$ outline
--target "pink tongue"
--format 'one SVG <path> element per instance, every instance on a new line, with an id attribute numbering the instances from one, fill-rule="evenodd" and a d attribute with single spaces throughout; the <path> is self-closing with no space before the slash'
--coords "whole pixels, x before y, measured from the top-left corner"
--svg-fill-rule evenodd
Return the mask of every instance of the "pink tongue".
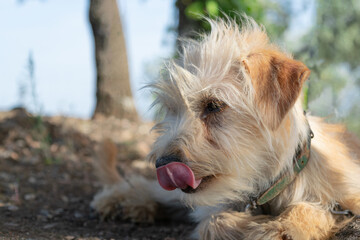
<path id="1" fill-rule="evenodd" d="M 197 180 L 196 181 L 192 171 L 188 166 L 182 163 L 178 162 L 172 162 L 168 164 L 157 168 L 157 176 L 159 183 L 164 189 L 169 191 L 173 190 L 177 188 L 184 189 L 188 187 L 189 186 L 195 189 L 200 185 L 201 179 Z"/>

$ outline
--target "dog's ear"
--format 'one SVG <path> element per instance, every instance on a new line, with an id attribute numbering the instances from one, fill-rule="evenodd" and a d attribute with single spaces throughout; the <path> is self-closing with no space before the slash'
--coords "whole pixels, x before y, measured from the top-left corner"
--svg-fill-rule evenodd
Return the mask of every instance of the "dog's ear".
<path id="1" fill-rule="evenodd" d="M 309 77 L 310 71 L 303 63 L 292 59 L 280 52 L 272 50 L 262 50 L 257 53 L 253 53 L 248 56 L 242 62 L 250 77 L 255 90 L 255 101 L 264 121 L 267 126 L 274 130 L 279 126 L 284 117 L 290 109 L 293 106 L 301 91 L 304 81 Z"/>

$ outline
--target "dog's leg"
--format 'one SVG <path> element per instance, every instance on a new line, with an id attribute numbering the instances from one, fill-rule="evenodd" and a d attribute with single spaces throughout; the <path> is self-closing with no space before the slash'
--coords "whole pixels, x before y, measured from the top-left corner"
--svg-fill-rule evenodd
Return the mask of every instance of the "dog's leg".
<path id="1" fill-rule="evenodd" d="M 349 210 L 355 215 L 360 215 L 360 189 L 358 189 L 357 192 L 353 190 L 354 191 L 349 191 L 343 194 L 343 196 L 341 200 L 339 200 L 339 203 L 341 207 L 345 210 Z"/>
<path id="2" fill-rule="evenodd" d="M 152 222 L 156 213 L 157 203 L 151 198 L 151 182 L 140 176 L 135 177 L 137 178 L 130 178 L 131 182 L 123 181 L 116 184 L 105 186 L 94 198 L 91 205 L 100 215 L 102 219 L 109 218 L 114 218 L 119 216 L 126 219 L 130 219 L 136 222 Z"/>
<path id="3" fill-rule="evenodd" d="M 344 171 L 343 178 L 344 180 L 340 182 L 340 181 L 337 182 L 338 186 L 337 187 L 337 191 L 341 197 L 337 200 L 342 208 L 345 209 L 352 211 L 355 215 L 360 215 L 360 186 L 359 181 L 360 173 L 360 169 L 359 165 L 351 166 L 349 163 L 350 167 L 349 166 L 345 173 Z"/>
<path id="4" fill-rule="evenodd" d="M 333 190 L 333 198 L 340 204 L 341 208 L 345 210 L 349 210 L 356 215 L 360 215 L 360 180 L 359 182 L 360 174 L 360 165 L 356 164 L 348 159 L 341 159 L 341 165 L 337 166 L 333 163 L 329 163 L 329 167 L 332 167 L 331 172 L 335 172 L 330 179 L 329 185 L 333 187 L 332 192 Z M 330 164 L 334 164 L 336 166 L 331 166 Z"/>
<path id="5" fill-rule="evenodd" d="M 302 202 L 303 203 L 298 203 L 291 206 L 278 217 L 273 221 L 279 224 L 280 228 L 278 230 L 280 231 L 279 235 L 280 239 L 307 240 L 314 239 L 318 240 L 323 239 L 328 239 L 332 233 L 334 229 L 335 225 L 335 219 L 329 210 L 323 208 L 317 204 Z M 269 223 L 264 223 L 265 227 L 268 227 L 267 224 L 272 224 L 271 222 Z"/>
<path id="6" fill-rule="evenodd" d="M 103 185 L 103 189 L 95 195 L 91 205 L 100 215 L 102 219 L 120 217 L 126 219 L 130 219 L 135 222 L 150 222 L 154 220 L 155 216 L 158 217 L 158 210 L 165 210 L 160 207 L 170 208 L 171 211 L 178 210 L 179 200 L 180 199 L 178 191 L 169 192 L 162 189 L 156 180 L 147 179 L 141 175 L 120 176 L 117 166 L 117 147 L 111 140 L 107 139 L 97 148 L 98 157 L 94 163 L 94 167 L 100 181 Z M 181 209 L 183 214 L 185 209 Z"/>
<path id="7" fill-rule="evenodd" d="M 201 239 L 207 239 L 212 240 L 219 239 L 230 240 L 234 239 L 265 240 L 294 240 L 327 239 L 331 233 L 335 224 L 335 220 L 329 211 L 323 209 L 317 205 L 309 203 L 299 203 L 290 207 L 279 216 L 275 217 L 261 215 L 259 216 L 251 216 L 250 214 L 242 212 L 226 212 L 214 215 L 200 223 L 198 230 Z"/>
<path id="8" fill-rule="evenodd" d="M 179 201 L 179 193 L 175 191 L 169 192 L 162 189 L 159 185 L 156 180 L 145 179 L 144 177 L 136 175 L 129 178 L 129 181 L 123 181 L 113 185 L 105 186 L 94 198 L 91 205 L 100 215 L 102 219 L 120 217 L 124 219 L 129 219 L 135 222 L 152 222 L 159 214 L 157 213 L 164 211 L 163 206 L 168 210 L 173 211 L 177 214 L 176 210 L 179 209 L 180 202 Z"/>
<path id="9" fill-rule="evenodd" d="M 227 211 L 211 215 L 207 218 L 200 222 L 195 232 L 194 237 L 198 238 L 202 240 L 228 240 L 247 239 L 247 235 L 248 235 L 252 225 L 259 225 L 259 224 L 271 221 L 272 217 L 263 215 L 253 216 L 247 212 Z M 257 238 L 253 238 L 252 240 L 259 239 L 277 239 L 277 231 L 275 234 L 268 231 L 267 234 L 263 234 Z M 271 228 L 272 230 L 276 228 Z M 266 238 L 263 236 L 266 235 Z"/>

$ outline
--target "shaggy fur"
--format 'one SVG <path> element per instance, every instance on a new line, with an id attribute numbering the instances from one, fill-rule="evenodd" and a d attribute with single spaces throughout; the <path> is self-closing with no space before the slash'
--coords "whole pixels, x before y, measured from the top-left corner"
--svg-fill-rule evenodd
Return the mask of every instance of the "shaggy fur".
<path id="1" fill-rule="evenodd" d="M 316 117 L 304 116 L 301 101 L 301 87 L 311 72 L 306 66 L 270 42 L 264 29 L 249 18 L 244 19 L 241 30 L 233 21 L 209 21 L 212 28 L 211 34 L 202 37 L 202 41 L 184 40 L 180 61 L 169 62 L 162 80 L 150 86 L 157 97 L 154 105 L 160 106 L 163 118 L 154 128 L 159 135 L 149 155 L 151 163 L 164 156 L 175 155 L 193 171 L 196 179 L 204 179 L 194 193 L 187 193 L 177 190 L 169 192 L 161 189 L 156 180 L 146 180 L 141 177 L 133 177 L 128 181 L 114 181 L 95 197 L 92 206 L 104 215 L 111 215 L 119 204 L 126 216 L 136 221 L 154 219 L 158 205 L 174 206 L 181 203 L 193 207 L 192 220 L 199 223 L 193 234 L 193 238 L 210 240 L 215 239 L 289 239 L 300 240 L 329 238 L 340 225 L 340 219 L 329 211 L 338 202 L 342 208 L 351 210 L 355 214 L 360 214 L 360 145 L 358 140 L 345 131 L 343 126 L 328 124 Z M 293 157 L 299 143 L 306 141 L 309 131 L 309 124 L 314 134 L 311 146 L 311 156 L 307 166 L 285 190 L 256 214 L 243 210 L 250 196 L 257 196 L 268 188 L 280 175 L 293 172 Z M 215 112 L 207 110 L 209 105 L 215 103 L 218 108 Z"/>

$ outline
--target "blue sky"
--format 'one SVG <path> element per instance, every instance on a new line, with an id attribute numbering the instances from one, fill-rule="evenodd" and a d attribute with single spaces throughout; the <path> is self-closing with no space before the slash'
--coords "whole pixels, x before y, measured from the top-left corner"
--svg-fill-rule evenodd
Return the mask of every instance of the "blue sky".
<path id="1" fill-rule="evenodd" d="M 23 5 L 15 1 L 0 1 L 0 27 L 3 35 L 0 41 L 0 74 L 1 78 L 0 99 L 0 109 L 7 109 L 17 104 L 19 87 L 22 82 L 29 82 L 28 73 L 26 68 L 29 52 L 33 54 L 35 65 L 35 75 L 37 95 L 45 113 L 49 114 L 74 112 L 80 116 L 86 116 L 93 105 L 94 79 L 93 56 L 89 28 L 86 22 L 86 1 L 72 1 L 71 5 L 65 3 L 70 1 L 25 1 Z M 30 98 L 25 100 L 30 103 Z"/>
<path id="2" fill-rule="evenodd" d="M 0 1 L 0 27 L 1 31 L 0 46 L 0 110 L 7 110 L 19 104 L 19 90 L 22 85 L 29 85 L 27 63 L 30 51 L 33 56 L 35 64 L 35 71 L 36 91 L 42 114 L 53 115 L 60 114 L 86 118 L 91 116 L 95 103 L 95 68 L 93 42 L 90 26 L 88 22 L 88 0 L 79 0 L 75 1 L 65 0 L 27 0 L 20 4 L 17 0 Z M 144 71 L 144 66 L 153 64 L 162 59 L 170 56 L 174 40 L 174 35 L 168 33 L 167 28 L 174 24 L 174 0 L 118 0 L 127 44 L 131 81 L 136 102 L 139 111 L 143 115 L 147 112 L 148 104 L 145 93 L 137 90 L 148 80 Z M 288 39 L 298 34 L 311 25 L 313 7 L 301 15 L 293 17 L 292 24 L 297 28 L 291 28 Z M 30 110 L 34 110 L 30 95 L 22 99 Z M 293 8 L 301 8 L 301 0 L 296 0 Z"/>
<path id="3" fill-rule="evenodd" d="M 42 113 L 49 114 L 64 114 L 79 117 L 91 117 L 95 102 L 95 68 L 93 42 L 90 26 L 88 22 L 88 0 L 71 1 L 67 0 L 52 0 L 44 1 L 28 0 L 21 4 L 14 0 L 12 1 L 0 1 L 0 27 L 2 34 L 0 41 L 0 110 L 7 110 L 19 103 L 19 86 L 29 83 L 27 64 L 29 53 L 32 52 L 35 64 L 35 76 L 37 96 L 42 108 Z M 142 93 L 137 91 L 146 80 L 142 70 L 144 65 L 159 58 L 168 56 L 171 52 L 172 40 L 166 29 L 173 20 L 173 1 L 156 0 L 146 1 L 135 0 L 129 1 L 119 1 L 127 43 L 130 66 L 130 71 L 134 93 L 137 99 L 141 98 Z M 147 107 L 146 100 L 136 104 L 142 113 L 146 112 Z M 25 100 L 27 107 L 33 109 L 31 98 L 28 96 Z M 163 44 L 167 38 L 169 43 Z"/>

